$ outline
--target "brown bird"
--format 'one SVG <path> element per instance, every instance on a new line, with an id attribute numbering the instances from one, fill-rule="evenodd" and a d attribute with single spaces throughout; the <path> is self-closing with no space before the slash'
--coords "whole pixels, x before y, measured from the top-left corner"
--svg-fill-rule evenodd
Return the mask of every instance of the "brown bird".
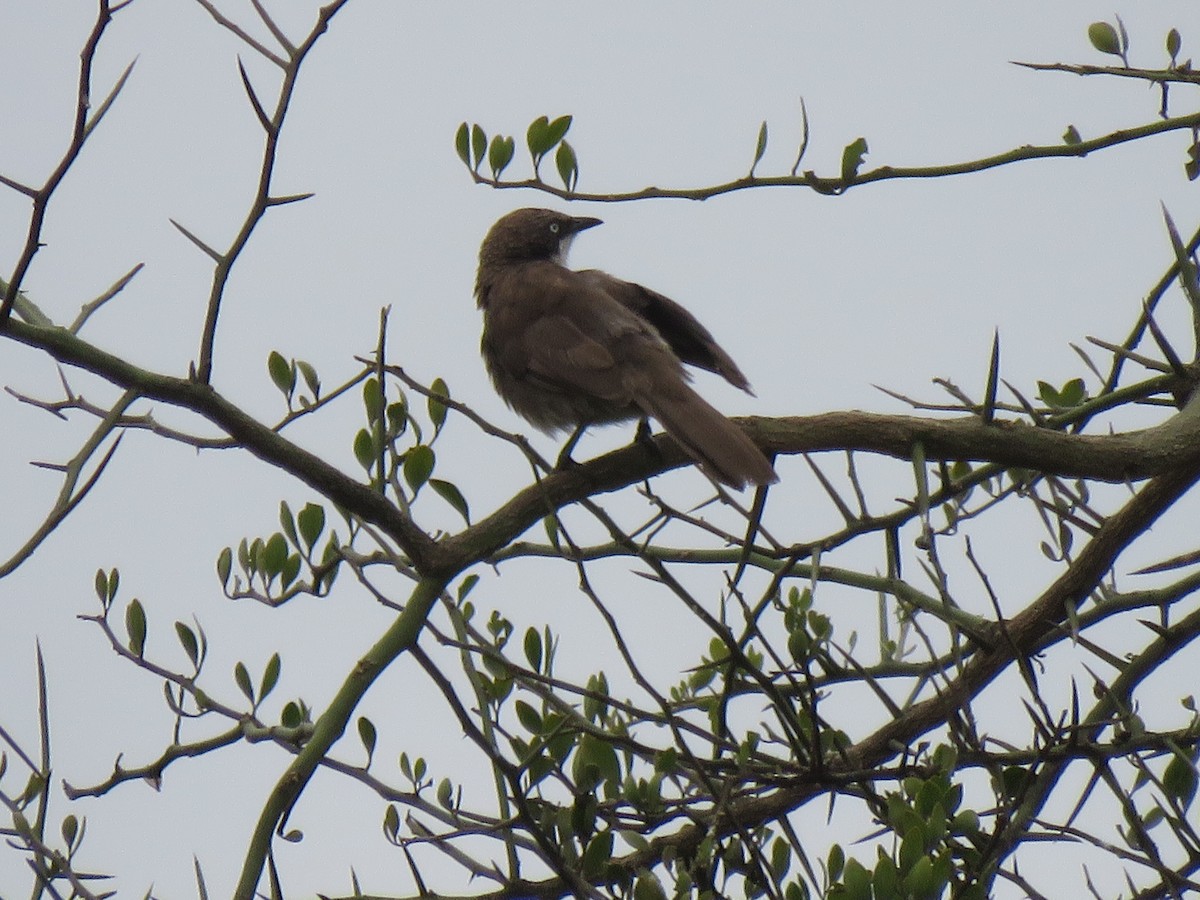
<path id="1" fill-rule="evenodd" d="M 484 320 L 481 352 L 497 392 L 514 411 L 538 428 L 549 433 L 651 416 L 713 477 L 733 487 L 768 484 L 779 480 L 769 461 L 744 432 L 692 390 L 684 363 L 717 373 L 735 386 L 752 394 L 744 374 L 703 325 L 681 305 L 658 293 L 597 270 L 572 271 L 565 266 L 565 255 L 575 235 L 602 222 L 592 217 L 574 217 L 552 210 L 525 208 L 506 214 L 493 225 L 482 243 L 475 292 Z"/>

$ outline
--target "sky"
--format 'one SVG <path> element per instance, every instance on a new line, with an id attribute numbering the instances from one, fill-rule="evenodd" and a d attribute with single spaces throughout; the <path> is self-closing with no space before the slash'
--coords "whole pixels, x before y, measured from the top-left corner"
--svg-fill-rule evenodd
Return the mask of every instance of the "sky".
<path id="1" fill-rule="evenodd" d="M 521 139 L 532 118 L 570 114 L 582 190 L 600 192 L 722 183 L 748 171 L 761 122 L 771 135 L 759 174 L 788 172 L 800 140 L 802 99 L 811 131 L 803 168 L 835 176 L 844 146 L 864 136 L 868 165 L 937 165 L 1058 140 L 1069 124 L 1086 137 L 1154 120 L 1159 94 L 1137 83 L 1026 70 L 1011 61 L 1110 63 L 1087 43 L 1087 24 L 1114 13 L 1090 3 L 748 3 L 466 4 L 351 0 L 305 64 L 282 141 L 276 191 L 315 197 L 270 212 L 235 271 L 222 312 L 213 385 L 267 420 L 283 412 L 264 365 L 271 350 L 310 361 L 333 386 L 374 348 L 380 307 L 390 306 L 390 355 L 418 379 L 445 378 L 454 396 L 505 428 L 528 431 L 493 393 L 477 353 L 480 322 L 471 292 L 478 244 L 494 219 L 520 205 L 549 205 L 606 220 L 574 243 L 571 262 L 646 284 L 686 304 L 719 338 L 756 387 L 752 398 L 704 375 L 696 385 L 728 414 L 782 416 L 848 409 L 907 411 L 875 386 L 934 400 L 938 376 L 979 392 L 994 331 L 1001 335 L 1005 378 L 1028 389 L 1084 374 L 1071 345 L 1093 334 L 1120 341 L 1147 291 L 1170 263 L 1162 207 L 1189 233 L 1200 214 L 1200 198 L 1182 174 L 1188 138 L 1178 133 L 1076 159 L 1047 160 L 949 179 L 883 182 L 828 198 L 800 188 L 749 191 L 707 200 L 572 205 L 537 193 L 474 186 L 454 153 L 454 131 L 463 120 L 518 139 L 511 177 L 529 176 Z M 0 582 L 0 725 L 33 744 L 34 643 L 40 641 L 50 674 L 57 777 L 79 784 L 102 780 L 118 753 L 143 761 L 170 738 L 159 685 L 119 661 L 79 615 L 97 612 L 91 581 L 96 568 L 121 568 L 124 598 L 141 597 L 165 649 L 172 620 L 198 617 L 214 642 L 215 672 L 243 658 L 255 674 L 274 650 L 285 650 L 286 687 L 317 706 L 392 615 L 355 597 L 271 611 L 222 598 L 212 568 L 221 547 L 274 528 L 280 499 L 298 508 L 311 498 L 299 484 L 236 453 L 201 453 L 131 433 L 96 491 L 19 572 Z M 128 85 L 55 197 L 25 291 L 59 323 L 140 262 L 146 267 L 86 328 L 84 337 L 141 365 L 182 376 L 195 355 L 212 270 L 169 220 L 222 247 L 241 223 L 258 171 L 261 136 L 238 79 L 238 54 L 263 96 L 272 96 L 275 72 L 190 0 L 136 0 L 119 14 L 98 54 L 97 85 L 109 85 L 136 59 Z M 119 869 L 122 890 L 192 897 L 191 854 L 202 859 L 215 897 L 231 886 L 259 800 L 287 759 L 273 748 L 246 748 L 171 771 L 160 792 L 135 784 L 88 804 L 90 859 Z M 0 174 L 36 183 L 55 165 L 66 143 L 80 48 L 95 10 L 82 0 L 5 0 L 0 18 L 8 49 L 0 58 Z M 0 394 L 0 559 L 22 544 L 59 488 L 55 473 L 28 463 L 68 459 L 90 428 L 83 416 L 62 421 Z M 405 867 L 377 849 L 380 805 L 318 777 L 309 799 L 329 815 L 321 848 L 289 857 L 296 890 L 348 890 L 348 861 L 379 890 Z M 480 512 L 495 508 L 528 477 L 515 453 L 485 459 L 465 427 L 440 445 L 441 464 Z M 1179 27 L 1186 58 L 1200 39 L 1183 1 L 1141 3 L 1123 12 L 1135 64 L 1162 66 L 1166 30 Z M 407 697 L 415 675 L 403 662 L 371 699 L 380 720 L 398 703 L 411 753 L 447 753 L 440 709 Z M 0 383 L 20 393 L 54 396 L 59 373 L 46 356 L 6 343 L 0 351 Z M 489 602 L 572 630 L 572 574 L 564 574 L 555 609 L 541 608 L 518 577 L 498 581 Z M 299 432 L 301 442 L 355 472 L 350 440 L 359 412 L 351 404 Z M 0 188 L 0 276 L 11 274 L 29 224 L 26 198 Z M 293 39 L 314 21 L 315 4 L 272 3 Z M 12 853 L 0 855 L 0 897 L 28 890 Z M 629 440 L 627 430 L 609 429 L 588 437 L 580 452 L 596 453 Z M 100 403 L 114 391 L 71 372 L 70 385 Z M 262 36 L 249 4 L 226 0 L 220 7 Z M 1177 90 L 1172 111 L 1191 111 L 1195 100 Z M 534 445 L 553 456 L 556 442 L 534 434 Z M 799 477 L 803 464 L 785 460 L 780 473 Z M 194 422 L 158 409 L 165 421 Z"/>

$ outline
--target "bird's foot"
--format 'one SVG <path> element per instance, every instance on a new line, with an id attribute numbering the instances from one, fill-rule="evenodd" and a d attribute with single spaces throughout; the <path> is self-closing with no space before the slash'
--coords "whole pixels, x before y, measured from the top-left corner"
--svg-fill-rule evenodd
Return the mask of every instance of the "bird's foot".
<path id="1" fill-rule="evenodd" d="M 646 417 L 639 420 L 634 439 L 634 443 L 643 446 L 653 447 L 653 437 L 649 421 Z"/>
<path id="2" fill-rule="evenodd" d="M 571 447 L 564 447 L 557 458 L 554 467 L 556 471 L 566 471 L 577 468 L 582 464 L 574 460 L 571 454 Z"/>
<path id="3" fill-rule="evenodd" d="M 580 464 L 573 459 L 571 454 L 587 427 L 586 423 L 578 426 L 572 433 L 563 447 L 556 461 L 555 466 L 556 470 L 567 470 L 578 467 Z"/>

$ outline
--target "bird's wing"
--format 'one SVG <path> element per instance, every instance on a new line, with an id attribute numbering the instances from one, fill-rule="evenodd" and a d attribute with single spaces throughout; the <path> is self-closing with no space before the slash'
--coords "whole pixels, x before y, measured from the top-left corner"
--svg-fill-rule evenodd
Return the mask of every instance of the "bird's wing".
<path id="1" fill-rule="evenodd" d="M 579 393 L 609 402 L 625 403 L 631 399 L 618 374 L 613 349 L 628 332 L 646 328 L 636 316 L 571 271 L 555 264 L 538 264 L 502 276 L 485 300 L 490 325 L 486 328 L 499 364 L 515 378 L 536 380 L 543 388 L 566 393 Z"/>
<path id="2" fill-rule="evenodd" d="M 631 404 L 670 371 L 671 377 L 681 382 L 687 378 L 680 363 L 657 329 L 639 314 L 606 291 L 593 277 L 554 265 L 541 265 L 520 271 L 523 284 L 499 283 L 494 288 L 511 299 L 499 303 L 486 298 L 491 333 L 505 338 L 494 338 L 493 347 L 506 371 L 517 377 L 536 380 L 542 387 L 567 393 L 576 393 L 621 406 Z"/>
<path id="3" fill-rule="evenodd" d="M 551 314 L 539 317 L 525 330 L 523 343 L 528 374 L 547 386 L 572 391 L 579 391 L 601 400 L 624 403 L 632 400 L 629 390 L 618 370 L 617 363 L 607 347 L 582 329 L 587 326 L 564 314 Z"/>
<path id="4" fill-rule="evenodd" d="M 748 380 L 726 351 L 718 344 L 712 334 L 684 307 L 666 296 L 637 284 L 619 279 L 598 270 L 586 270 L 576 273 L 594 288 L 604 292 L 654 327 L 679 359 L 687 364 L 719 374 L 734 386 L 752 394 Z"/>

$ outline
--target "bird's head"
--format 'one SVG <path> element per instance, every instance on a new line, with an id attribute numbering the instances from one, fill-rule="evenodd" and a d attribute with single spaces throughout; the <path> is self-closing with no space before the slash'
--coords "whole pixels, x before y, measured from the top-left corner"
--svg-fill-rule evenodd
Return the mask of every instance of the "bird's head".
<path id="1" fill-rule="evenodd" d="M 602 223 L 600 219 L 589 217 L 573 217 L 557 211 L 537 208 L 522 208 L 506 214 L 492 226 L 482 244 L 480 254 L 481 264 L 513 262 L 547 259 L 563 264 L 572 239 L 581 231 Z"/>

